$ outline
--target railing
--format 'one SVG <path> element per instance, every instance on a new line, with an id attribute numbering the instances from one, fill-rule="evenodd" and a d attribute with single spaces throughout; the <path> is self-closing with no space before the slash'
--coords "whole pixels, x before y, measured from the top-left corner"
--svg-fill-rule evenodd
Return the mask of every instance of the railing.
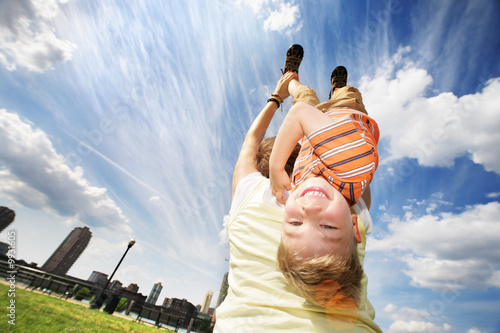
<path id="1" fill-rule="evenodd" d="M 0 278 L 9 279 L 15 270 L 15 284 L 21 283 L 26 285 L 26 290 L 38 290 L 49 295 L 56 293 L 61 295 L 60 298 L 68 299 L 74 296 L 81 287 L 87 287 L 92 292 L 88 295 L 97 295 L 101 291 L 102 287 L 90 282 L 69 277 L 65 277 L 45 272 L 41 270 L 26 266 L 16 264 L 14 270 L 10 269 L 8 261 L 0 260 Z M 188 315 L 173 315 L 158 309 L 151 308 L 146 305 L 138 305 L 139 312 L 136 320 L 140 322 L 144 319 L 153 320 L 156 327 L 161 328 L 163 324 L 175 328 L 176 333 L 180 327 L 195 326 L 208 320 Z M 145 300 L 133 297 L 133 295 L 124 295 L 120 292 L 106 290 L 109 307 L 103 309 L 112 315 L 120 298 L 125 297 L 131 301 L 137 302 L 140 304 Z M 186 326 L 186 318 L 190 319 L 190 324 Z M 117 304 L 109 304 L 115 302 Z"/>
<path id="2" fill-rule="evenodd" d="M 144 319 L 148 319 L 154 321 L 156 326 L 160 328 L 162 324 L 171 326 L 175 327 L 177 332 L 180 325 L 181 318 L 167 314 L 155 309 L 150 308 L 143 306 L 140 311 L 138 315 L 136 320 L 140 322 Z"/>

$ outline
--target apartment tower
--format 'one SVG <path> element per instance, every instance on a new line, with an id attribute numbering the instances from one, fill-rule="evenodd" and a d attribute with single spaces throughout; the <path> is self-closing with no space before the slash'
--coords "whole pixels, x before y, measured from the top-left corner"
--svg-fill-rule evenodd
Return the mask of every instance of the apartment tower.
<path id="1" fill-rule="evenodd" d="M 208 314 L 210 307 L 211 302 L 213 294 L 213 292 L 214 291 L 210 290 L 206 293 L 204 300 L 201 310 L 201 313 Z"/>
<path id="2" fill-rule="evenodd" d="M 43 265 L 41 270 L 61 276 L 65 275 L 83 252 L 87 246 L 92 236 L 92 234 L 88 227 L 77 227 L 72 231 Z"/>
<path id="3" fill-rule="evenodd" d="M 146 303 L 147 303 L 155 305 L 158 299 L 160 293 L 163 287 L 162 288 L 161 282 L 157 282 L 159 283 L 155 283 L 146 301 Z"/>

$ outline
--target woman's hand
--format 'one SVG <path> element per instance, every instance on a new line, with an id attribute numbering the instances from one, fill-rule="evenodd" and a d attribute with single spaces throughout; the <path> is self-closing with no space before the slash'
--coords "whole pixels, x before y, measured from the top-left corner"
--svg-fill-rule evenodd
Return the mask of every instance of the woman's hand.
<path id="1" fill-rule="evenodd" d="M 285 190 L 291 190 L 291 182 L 290 178 L 288 174 L 284 168 L 280 170 L 274 170 L 271 167 L 270 172 L 270 180 L 272 191 L 272 193 L 281 204 L 285 204 L 288 197 L 284 195 Z"/>
<path id="2" fill-rule="evenodd" d="M 290 96 L 288 89 L 289 82 L 294 79 L 298 80 L 298 76 L 297 73 L 293 72 L 289 72 L 284 74 L 279 80 L 274 91 L 274 94 L 277 94 L 283 101 L 288 97 Z"/>

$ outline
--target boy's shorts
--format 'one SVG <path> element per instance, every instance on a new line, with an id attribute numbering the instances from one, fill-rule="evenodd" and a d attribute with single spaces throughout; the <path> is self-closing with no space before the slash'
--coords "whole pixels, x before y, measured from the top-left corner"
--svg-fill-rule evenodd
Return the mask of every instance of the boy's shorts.
<path id="1" fill-rule="evenodd" d="M 330 100 L 322 103 L 321 104 L 314 90 L 307 86 L 302 86 L 297 92 L 293 104 L 297 102 L 303 102 L 317 108 L 323 112 L 327 112 L 334 109 L 342 109 L 346 108 L 356 110 L 367 114 L 363 103 L 361 94 L 357 88 L 348 85 L 344 87 L 336 89 Z"/>

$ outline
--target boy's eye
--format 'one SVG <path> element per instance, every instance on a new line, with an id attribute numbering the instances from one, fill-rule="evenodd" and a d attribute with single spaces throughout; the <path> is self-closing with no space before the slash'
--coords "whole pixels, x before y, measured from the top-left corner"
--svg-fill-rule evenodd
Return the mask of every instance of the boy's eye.
<path id="1" fill-rule="evenodd" d="M 326 225 L 322 225 L 323 228 L 328 229 L 337 229 L 337 228 L 332 226 Z"/>
<path id="2" fill-rule="evenodd" d="M 295 222 L 291 222 L 289 223 L 295 226 L 300 226 L 304 223 L 296 221 Z"/>

